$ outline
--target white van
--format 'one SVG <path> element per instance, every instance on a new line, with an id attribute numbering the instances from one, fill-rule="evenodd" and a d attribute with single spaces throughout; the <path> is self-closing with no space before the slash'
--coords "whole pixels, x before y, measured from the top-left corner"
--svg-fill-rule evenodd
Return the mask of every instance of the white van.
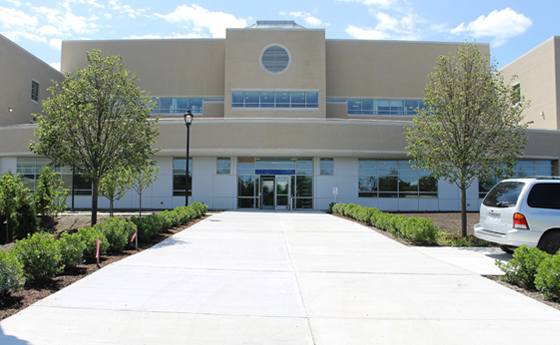
<path id="1" fill-rule="evenodd" d="M 524 245 L 535 247 L 552 254 L 557 252 L 560 247 L 560 178 L 524 178 L 503 180 L 491 189 L 484 199 L 480 209 L 480 222 L 474 226 L 474 236 L 481 239 L 499 244 L 503 250 L 510 253 L 517 247 Z"/>

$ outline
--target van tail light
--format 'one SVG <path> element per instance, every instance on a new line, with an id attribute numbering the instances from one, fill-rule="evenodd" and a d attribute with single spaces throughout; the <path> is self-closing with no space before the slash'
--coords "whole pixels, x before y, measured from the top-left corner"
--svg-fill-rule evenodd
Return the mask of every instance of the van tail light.
<path id="1" fill-rule="evenodd" d="M 515 213 L 513 217 L 513 227 L 514 229 L 525 230 L 529 230 L 529 227 L 526 218 L 523 214 L 519 213 Z"/>

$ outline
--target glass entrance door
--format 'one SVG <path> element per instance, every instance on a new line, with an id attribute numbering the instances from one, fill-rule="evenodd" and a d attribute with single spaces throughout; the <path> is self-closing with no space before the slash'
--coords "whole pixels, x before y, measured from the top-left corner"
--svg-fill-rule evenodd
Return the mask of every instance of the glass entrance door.
<path id="1" fill-rule="evenodd" d="M 261 209 L 275 209 L 275 176 L 262 176 L 261 193 Z"/>
<path id="2" fill-rule="evenodd" d="M 276 176 L 276 208 L 278 209 L 291 209 L 291 202 L 290 191 L 291 190 L 290 186 L 291 176 Z M 290 205 L 290 207 L 288 208 L 287 205 Z"/>

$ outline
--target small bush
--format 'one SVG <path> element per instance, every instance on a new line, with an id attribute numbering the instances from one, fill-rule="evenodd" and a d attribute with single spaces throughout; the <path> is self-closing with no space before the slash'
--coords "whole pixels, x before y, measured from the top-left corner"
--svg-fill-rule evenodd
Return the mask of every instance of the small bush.
<path id="1" fill-rule="evenodd" d="M 399 225 L 403 228 L 400 231 L 404 238 L 409 240 L 415 243 L 434 243 L 437 241 L 439 230 L 434 224 L 431 220 L 423 218 L 410 217 L 405 221 L 404 221 Z"/>
<path id="2" fill-rule="evenodd" d="M 93 261 L 96 259 L 97 243 L 97 239 L 101 240 L 100 241 L 100 255 L 105 254 L 109 246 L 109 243 L 101 230 L 89 227 L 79 229 L 77 234 L 85 244 L 84 259 L 88 261 Z"/>
<path id="3" fill-rule="evenodd" d="M 479 239 L 471 235 L 464 237 L 459 234 L 450 234 L 445 231 L 441 231 L 441 232 L 437 240 L 438 244 L 446 246 L 455 247 L 489 247 L 489 242 Z"/>
<path id="4" fill-rule="evenodd" d="M 0 296 L 10 291 L 15 292 L 19 290 L 22 285 L 23 270 L 23 266 L 16 256 L 14 249 L 9 251 L 0 251 Z"/>
<path id="5" fill-rule="evenodd" d="M 541 291 L 546 299 L 552 300 L 560 302 L 560 252 L 543 260 L 537 270 L 535 278 L 535 285 L 537 290 Z"/>
<path id="6" fill-rule="evenodd" d="M 535 275 L 540 264 L 551 255 L 536 248 L 530 248 L 524 245 L 514 250 L 513 257 L 508 263 L 504 263 L 496 259 L 496 265 L 506 274 L 500 278 L 509 283 L 531 289 L 535 289 Z"/>
<path id="7" fill-rule="evenodd" d="M 29 235 L 24 239 L 17 242 L 14 249 L 19 261 L 22 263 L 24 276 L 30 281 L 37 281 L 46 280 L 52 278 L 58 273 L 63 270 L 64 266 L 62 262 L 62 256 L 59 250 L 57 242 L 51 234 L 42 232 Z"/>
<path id="8" fill-rule="evenodd" d="M 61 261 L 63 262 L 65 269 L 71 268 L 83 263 L 84 259 L 84 253 L 86 248 L 86 244 L 83 240 L 82 237 L 77 234 L 71 234 L 64 232 L 58 241 L 58 247 L 62 256 Z"/>
<path id="9" fill-rule="evenodd" d="M 107 220 L 94 226 L 95 230 L 101 230 L 105 236 L 108 242 L 108 246 L 107 250 L 115 252 L 121 252 L 126 246 L 134 233 L 135 224 L 125 219 L 121 218 L 111 218 Z"/>

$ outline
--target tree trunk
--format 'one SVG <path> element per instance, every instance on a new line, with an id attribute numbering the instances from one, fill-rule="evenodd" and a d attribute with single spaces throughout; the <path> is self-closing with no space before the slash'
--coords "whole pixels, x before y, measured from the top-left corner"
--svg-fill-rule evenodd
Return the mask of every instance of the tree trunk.
<path id="1" fill-rule="evenodd" d="M 142 211 L 142 193 L 143 192 L 139 193 L 139 217 L 141 217 Z"/>
<path id="2" fill-rule="evenodd" d="M 112 199 L 110 199 L 110 217 L 113 217 L 114 215 L 114 200 Z"/>
<path id="3" fill-rule="evenodd" d="M 463 237 L 467 237 L 467 223 L 466 202 L 466 187 L 463 183 L 460 187 L 461 193 L 461 233 Z"/>
<path id="4" fill-rule="evenodd" d="M 95 225 L 97 222 L 98 199 L 98 197 L 99 179 L 93 179 L 92 203 L 92 204 L 91 211 L 91 226 Z"/>

